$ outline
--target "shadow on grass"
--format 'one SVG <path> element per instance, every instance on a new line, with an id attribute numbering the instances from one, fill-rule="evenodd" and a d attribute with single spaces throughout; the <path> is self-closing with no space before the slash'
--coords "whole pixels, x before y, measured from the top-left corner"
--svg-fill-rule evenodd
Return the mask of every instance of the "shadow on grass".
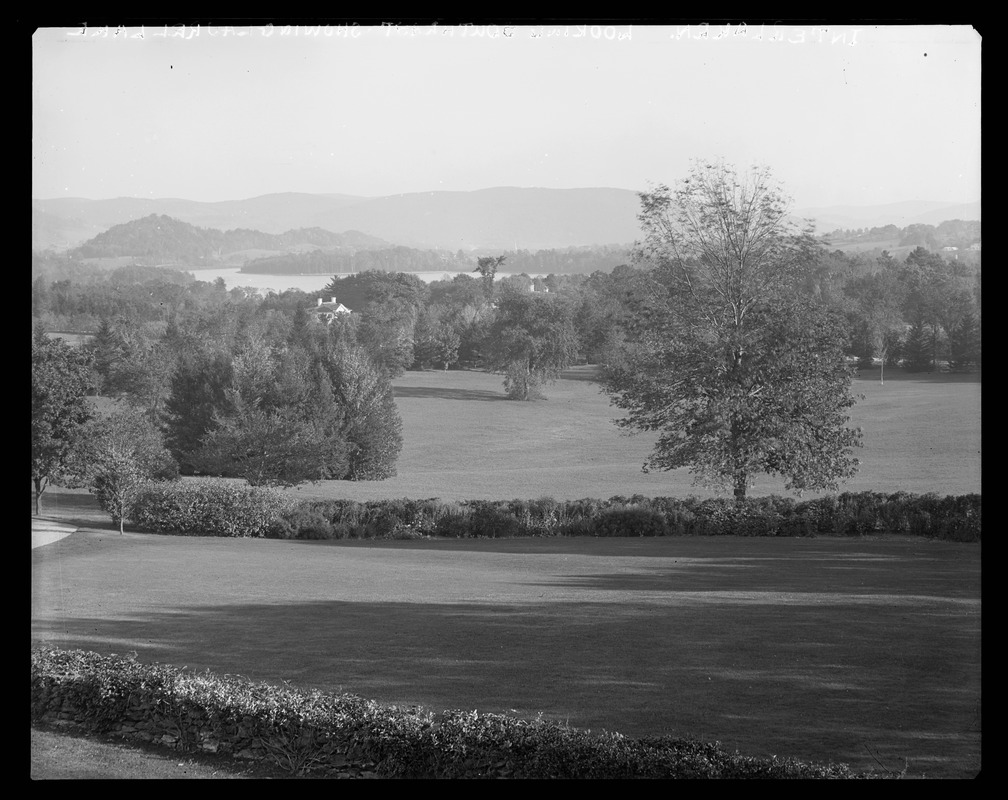
<path id="1" fill-rule="evenodd" d="M 896 381 L 906 381 L 936 383 L 982 383 L 980 370 L 967 372 L 929 371 L 910 372 L 902 368 L 886 367 L 884 374 L 885 382 Z M 877 382 L 881 380 L 881 369 L 877 366 L 871 367 L 859 368 L 856 375 L 857 380 L 872 381 Z"/>
<path id="2" fill-rule="evenodd" d="M 848 595 L 891 594 L 967 599 L 980 598 L 980 571 L 971 565 L 979 553 L 979 546 L 896 537 L 875 539 L 865 542 L 856 537 L 811 538 L 765 537 L 669 537 L 533 537 L 492 539 L 368 540 L 290 540 L 290 546 L 325 549 L 370 550 L 379 558 L 382 551 L 412 551 L 419 555 L 431 553 L 549 557 L 633 560 L 634 566 L 630 571 L 578 575 L 560 570 L 551 582 L 536 582 L 529 585 L 593 589 L 663 591 L 728 591 L 736 589 L 815 593 L 839 589 Z"/>
<path id="3" fill-rule="evenodd" d="M 109 515 L 100 508 L 95 497 L 88 493 L 78 493 L 60 490 L 52 492 L 44 492 L 41 497 L 39 515 L 35 516 L 35 497 L 33 491 L 31 495 L 32 520 L 48 521 L 78 527 L 95 528 L 100 529 L 113 527 Z"/>
<path id="4" fill-rule="evenodd" d="M 595 365 L 587 365 L 567 369 L 562 371 L 560 377 L 565 380 L 569 380 L 601 383 L 603 376 L 603 370 L 601 366 Z"/>
<path id="5" fill-rule="evenodd" d="M 451 388 L 395 385 L 393 390 L 395 398 L 421 398 L 425 399 L 495 401 L 505 401 L 509 398 L 502 392 L 493 392 L 485 390 L 456 389 Z"/>
<path id="6" fill-rule="evenodd" d="M 318 601 L 291 599 L 285 602 L 187 606 L 114 618 L 91 616 L 33 620 L 33 640 L 63 647 L 124 654 L 134 651 L 139 659 L 267 681 L 351 693 L 389 703 L 438 709 L 468 709 L 526 717 L 542 712 L 547 718 L 585 728 L 613 730 L 632 736 L 677 735 L 717 741 L 746 754 L 790 756 L 811 762 L 841 761 L 862 772 L 875 767 L 864 746 L 894 764 L 908 758 L 912 769 L 934 776 L 965 777 L 979 769 L 979 731 L 970 729 L 979 695 L 979 613 L 973 623 L 947 615 L 909 618 L 907 607 L 809 601 L 793 605 L 758 601 L 671 605 L 637 603 L 547 602 L 523 604 Z"/>

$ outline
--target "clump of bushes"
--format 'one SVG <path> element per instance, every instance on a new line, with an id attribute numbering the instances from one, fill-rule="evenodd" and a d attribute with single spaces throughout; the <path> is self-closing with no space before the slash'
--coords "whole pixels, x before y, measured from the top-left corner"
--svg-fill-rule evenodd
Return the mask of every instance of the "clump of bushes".
<path id="1" fill-rule="evenodd" d="M 34 723 L 72 727 L 85 732 L 118 735 L 130 741 L 158 744 L 184 752 L 207 751 L 268 762 L 295 775 L 375 775 L 405 778 L 818 778 L 879 777 L 855 774 L 844 764 L 811 764 L 792 760 L 753 758 L 725 751 L 719 744 L 668 737 L 632 740 L 617 733 L 595 734 L 541 719 L 530 720 L 466 711 L 431 712 L 424 709 L 386 706 L 354 696 L 257 683 L 235 676 L 220 676 L 91 652 L 38 648 L 32 651 L 31 716 Z"/>
<path id="2" fill-rule="evenodd" d="M 282 519 L 295 510 L 295 501 L 280 490 L 250 486 L 236 481 L 218 480 L 202 480 L 198 482 L 179 481 L 151 483 L 142 490 L 137 498 L 133 520 L 141 530 L 184 535 L 235 537 L 263 537 Z"/>

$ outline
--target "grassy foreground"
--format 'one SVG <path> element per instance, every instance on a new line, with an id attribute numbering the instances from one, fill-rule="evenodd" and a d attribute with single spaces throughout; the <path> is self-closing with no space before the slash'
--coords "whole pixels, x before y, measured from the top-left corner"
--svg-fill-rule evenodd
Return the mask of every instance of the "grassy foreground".
<path id="1" fill-rule="evenodd" d="M 716 741 L 743 754 L 847 763 L 854 771 L 882 770 L 934 777 L 973 777 L 980 770 L 980 545 L 905 539 L 596 539 L 388 542 L 299 542 L 176 538 L 90 529 L 32 552 L 32 641 L 68 648 L 137 655 L 139 659 L 361 695 L 381 702 L 548 718 L 633 736 L 674 735 Z"/>
<path id="2" fill-rule="evenodd" d="M 980 771 L 980 546 L 904 539 L 719 540 L 582 540 L 392 543 L 201 540 L 114 533 L 88 494 L 54 489 L 43 496 L 43 515 L 85 528 L 70 538 L 32 552 L 32 640 L 62 647 L 136 654 L 146 660 L 347 691 L 391 703 L 545 716 L 583 727 L 640 735 L 673 734 L 713 740 L 745 754 L 845 762 L 858 771 L 889 771 L 933 777 L 972 777 Z M 621 434 L 610 421 L 615 412 L 586 369 L 577 369 L 550 389 L 545 402 L 506 402 L 498 376 L 474 372 L 408 373 L 394 382 L 406 440 L 397 478 L 378 483 L 326 482 L 296 490 L 305 497 L 489 499 L 707 494 L 684 472 L 643 475 L 640 470 L 651 441 Z M 844 489 L 949 494 L 980 492 L 980 383 L 972 376 L 908 376 L 893 372 L 880 387 L 875 373 L 856 382 L 855 391 L 868 396 L 854 408 L 853 422 L 866 430 L 861 472 Z M 48 752 L 49 777 L 100 777 L 88 769 L 103 759 L 80 746 L 80 775 L 60 774 L 67 750 L 33 731 L 33 751 Z M 146 769 L 178 771 L 178 760 L 173 765 L 127 767 L 141 774 L 105 774 L 101 777 L 140 777 Z M 784 493 L 782 482 L 763 481 L 753 494 Z M 130 757 L 110 754 L 107 770 L 118 770 Z"/>

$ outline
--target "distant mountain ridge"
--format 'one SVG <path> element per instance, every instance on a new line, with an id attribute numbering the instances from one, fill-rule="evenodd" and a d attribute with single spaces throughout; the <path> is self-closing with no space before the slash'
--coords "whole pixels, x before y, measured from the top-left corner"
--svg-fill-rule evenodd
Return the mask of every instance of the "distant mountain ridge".
<path id="1" fill-rule="evenodd" d="M 104 201 L 76 198 L 32 199 L 32 250 L 68 250 L 118 225 L 153 215 L 167 216 L 192 225 L 220 230 L 243 229 L 278 234 L 297 229 L 319 228 L 334 233 L 358 231 L 396 245 L 466 251 L 478 249 L 545 249 L 578 246 L 628 244 L 640 238 L 638 192 L 609 188 L 553 189 L 498 187 L 468 192 L 437 191 L 374 197 L 334 194 L 281 193 L 240 200 L 208 203 L 178 199 L 117 198 Z M 935 224 L 946 219 L 979 219 L 979 203 L 962 206 L 938 202 L 908 203 L 864 207 L 843 206 L 795 210 L 795 218 L 815 217 L 820 234 L 837 229 L 920 223 Z"/>
<path id="2" fill-rule="evenodd" d="M 811 218 L 816 221 L 816 231 L 821 234 L 843 229 L 869 228 L 891 225 L 901 228 L 916 224 L 936 225 L 949 220 L 980 220 L 981 203 L 977 202 L 964 204 L 953 204 L 937 201 L 906 201 L 897 203 L 866 206 L 843 205 L 839 206 L 808 208 L 794 211 L 791 216 L 802 219 Z"/>
<path id="3" fill-rule="evenodd" d="M 430 192 L 371 198 L 342 195 L 276 194 L 246 200 L 209 203 L 173 199 L 159 200 L 120 198 L 112 200 L 85 200 L 74 198 L 32 201 L 33 221 L 33 249 L 68 249 L 115 225 L 153 214 L 164 215 L 196 225 L 224 230 L 237 227 L 276 233 L 299 228 L 320 228 L 335 232 L 356 230 L 398 245 L 425 248 L 474 250 L 479 248 L 530 249 L 605 244 L 627 244 L 637 239 L 639 200 L 635 192 L 619 189 L 528 189 L 505 187 L 468 192 Z"/>

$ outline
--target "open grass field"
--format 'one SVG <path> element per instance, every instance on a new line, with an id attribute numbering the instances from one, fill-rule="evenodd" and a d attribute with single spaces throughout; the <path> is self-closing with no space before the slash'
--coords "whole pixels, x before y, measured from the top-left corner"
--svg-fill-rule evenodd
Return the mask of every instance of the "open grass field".
<path id="1" fill-rule="evenodd" d="M 185 538 L 115 532 L 87 493 L 54 489 L 43 496 L 43 516 L 80 526 L 76 534 L 32 551 L 32 642 L 111 653 L 136 652 L 140 659 L 348 692 L 390 703 L 550 717 L 579 727 L 614 730 L 631 736 L 673 734 L 718 741 L 743 753 L 849 763 L 852 768 L 938 777 L 973 777 L 981 767 L 981 546 L 891 537 L 864 539 L 584 539 L 392 542 L 295 542 Z M 586 368 L 571 371 L 536 404 L 505 401 L 499 377 L 476 372 L 407 373 L 394 383 L 405 439 L 397 478 L 378 483 L 325 482 L 296 490 L 305 497 L 571 498 L 622 495 L 706 495 L 685 472 L 644 475 L 639 468 L 651 445 L 646 436 L 627 437 L 608 421 L 615 415 Z M 972 376 L 906 376 L 893 371 L 881 387 L 875 374 L 858 381 L 854 422 L 865 429 L 862 470 L 845 489 L 951 494 L 980 491 L 980 382 Z M 59 742 L 33 732 L 33 753 L 47 748 L 58 763 Z M 753 494 L 784 493 L 781 482 L 763 481 Z M 114 770 L 127 758 L 110 755 L 109 777 L 136 777 Z"/>
<path id="2" fill-rule="evenodd" d="M 384 498 L 503 499 L 550 497 L 565 499 L 640 494 L 648 496 L 713 496 L 713 491 L 694 485 L 688 470 L 645 474 L 640 469 L 656 437 L 645 434 L 628 435 L 611 422 L 619 414 L 594 380 L 594 367 L 569 369 L 561 380 L 546 390 L 547 399 L 528 403 L 506 400 L 499 376 L 481 372 L 453 371 L 408 372 L 394 382 L 396 400 L 404 425 L 404 443 L 396 477 L 381 482 L 323 482 L 301 486 L 298 495 L 323 498 L 380 499 Z M 852 423 L 864 428 L 864 445 L 857 454 L 862 461 L 859 474 L 841 490 L 954 494 L 981 492 L 981 384 L 977 375 L 909 375 L 891 369 L 882 387 L 876 370 L 864 372 L 853 390 L 866 398 L 853 409 Z M 783 481 L 763 477 L 752 490 L 751 494 L 786 494 Z"/>
<path id="3" fill-rule="evenodd" d="M 743 753 L 846 763 L 859 770 L 887 769 L 932 777 L 971 777 L 980 771 L 980 546 L 911 539 L 574 539 L 393 542 L 302 542 L 169 537 L 90 528 L 32 552 L 32 641 L 69 648 L 137 655 L 140 659 L 356 694 L 390 703 L 533 716 L 539 713 L 583 728 L 615 730 L 631 736 L 673 734 L 718 741 Z"/>

